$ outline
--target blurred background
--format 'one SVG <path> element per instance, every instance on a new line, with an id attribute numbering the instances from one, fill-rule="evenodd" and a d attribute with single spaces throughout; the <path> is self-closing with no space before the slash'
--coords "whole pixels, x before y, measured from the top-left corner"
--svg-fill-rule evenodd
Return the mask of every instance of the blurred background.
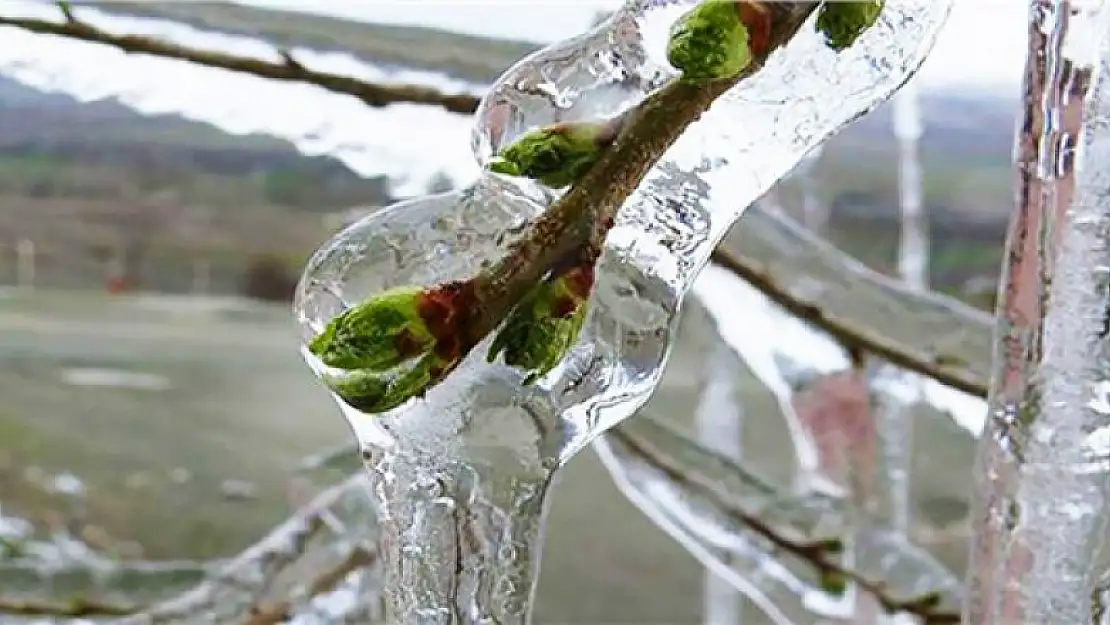
<path id="1" fill-rule="evenodd" d="M 127 559 L 208 559 L 240 551 L 313 493 L 314 484 L 296 469 L 304 456 L 346 442 L 346 428 L 330 399 L 299 360 L 288 302 L 306 256 L 338 227 L 369 208 L 466 184 L 477 170 L 469 153 L 469 118 L 433 108 L 400 104 L 376 110 L 308 85 L 282 84 L 0 27 L 0 561 L 40 543 Z M 507 66 L 543 44 L 581 32 L 615 6 L 613 2 L 251 0 L 238 3 L 74 3 L 83 18 L 114 32 L 157 34 L 194 46 L 272 58 L 275 45 L 294 50 L 302 64 L 374 80 L 435 85 L 446 91 L 481 93 Z M 1020 2 L 957 2 L 949 28 L 914 83 L 924 131 L 919 147 L 930 286 L 980 307 L 991 307 L 1011 198 L 1011 149 L 1027 18 Z M 620 496 L 592 454 L 581 454 L 567 471 L 555 498 L 537 616 L 539 623 L 697 623 L 701 619 L 701 568 Z M 900 227 L 897 155 L 891 105 L 886 105 L 834 138 L 812 162 L 761 200 L 779 207 L 880 272 L 896 275 Z M 48 4 L 0 0 L 0 16 L 56 16 Z M 680 370 L 698 355 L 679 353 L 669 366 Z"/>

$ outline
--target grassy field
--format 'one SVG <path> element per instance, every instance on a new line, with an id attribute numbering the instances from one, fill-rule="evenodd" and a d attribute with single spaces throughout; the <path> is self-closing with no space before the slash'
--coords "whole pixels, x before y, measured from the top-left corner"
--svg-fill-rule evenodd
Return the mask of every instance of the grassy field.
<path id="1" fill-rule="evenodd" d="M 229 313 L 180 298 L 158 297 L 111 298 L 98 295 L 14 293 L 0 298 L 0 460 L 0 495 L 6 511 L 26 514 L 41 522 L 71 514 L 65 501 L 24 479 L 28 467 L 38 467 L 47 475 L 70 471 L 87 483 L 87 523 L 112 544 L 139 543 L 146 558 L 209 557 L 229 554 L 248 544 L 288 512 L 287 485 L 296 463 L 306 454 L 341 443 L 348 436 L 340 416 L 322 389 L 311 379 L 295 350 L 291 317 L 284 308 L 244 307 Z M 547 623 L 692 623 L 698 620 L 700 572 L 694 562 L 624 501 L 591 453 L 584 453 L 566 473 L 555 497 L 538 617 Z M 66 382 L 66 373 L 89 368 L 122 370 L 162 376 L 170 386 L 164 390 L 79 387 Z M 250 501 L 229 501 L 220 495 L 220 482 L 230 478 L 254 483 L 259 497 Z M 174 483 L 179 467 L 191 473 L 188 483 Z"/>
<path id="2" fill-rule="evenodd" d="M 109 297 L 96 294 L 13 292 L 0 297 L 0 467 L 0 491 L 5 509 L 45 522 L 74 514 L 66 501 L 25 479 L 30 466 L 50 475 L 68 471 L 78 475 L 89 489 L 84 521 L 109 545 L 140 545 L 145 558 L 214 557 L 236 552 L 289 512 L 289 478 L 302 456 L 343 442 L 347 434 L 341 418 L 323 390 L 309 376 L 294 349 L 293 323 L 286 309 L 232 301 L 210 302 L 162 296 Z M 621 496 L 594 455 L 586 451 L 570 465 L 555 493 L 537 611 L 537 623 L 608 623 L 671 624 L 700 622 L 701 568 Z M 960 498 L 970 460 L 970 438 L 934 419 L 921 421 L 914 458 L 918 515 L 939 526 L 965 515 Z M 680 343 L 653 409 L 674 416 L 679 427 L 688 428 L 695 396 L 691 366 L 704 356 L 696 347 Z M 164 388 L 131 389 L 73 385 L 65 376 L 88 370 L 119 370 L 158 376 Z M 255 484 L 257 499 L 233 502 L 221 495 L 220 484 L 230 478 Z M 769 396 L 750 390 L 746 413 L 755 416 L 772 410 Z M 940 549 L 946 562 L 961 567 L 964 543 L 958 540 Z M 769 420 L 748 419 L 754 428 L 744 439 L 759 441 Z M 753 444 L 765 454 L 782 456 L 781 446 Z M 183 468 L 190 478 L 179 484 Z"/>

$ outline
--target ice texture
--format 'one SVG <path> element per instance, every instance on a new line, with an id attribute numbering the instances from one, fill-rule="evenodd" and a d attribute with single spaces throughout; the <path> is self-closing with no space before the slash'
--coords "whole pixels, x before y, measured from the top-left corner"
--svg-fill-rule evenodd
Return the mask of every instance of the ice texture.
<path id="1" fill-rule="evenodd" d="M 1110 501 L 1110 466 L 1107 462 L 1107 388 L 1110 363 L 1106 338 L 1110 287 L 1110 192 L 1110 172 L 1106 165 L 1110 150 L 1110 2 L 1030 2 L 1029 45 L 1024 98 L 1024 118 L 1018 130 L 1016 150 L 1019 176 L 1017 203 L 1010 227 L 1000 299 L 988 420 L 979 451 L 976 486 L 978 490 L 966 624 L 985 625 L 1019 622 L 1055 624 L 1105 622 L 1106 581 L 1110 568 L 1107 546 L 1107 512 Z"/>
<path id="2" fill-rule="evenodd" d="M 553 371 L 533 385 L 523 386 L 523 372 L 485 359 L 488 338 L 453 373 L 423 396 L 384 414 L 368 416 L 336 399 L 364 450 L 376 484 L 391 578 L 386 592 L 397 623 L 526 623 L 540 543 L 544 497 L 554 471 L 598 435 L 633 414 L 653 392 L 666 363 L 681 302 L 719 240 L 745 209 L 827 137 L 885 100 L 919 67 L 946 17 L 950 3 L 931 0 L 891 0 L 875 26 L 839 55 L 827 47 L 810 23 L 757 74 L 722 97 L 665 154 L 621 209 L 600 259 L 586 323 L 574 348 Z M 346 307 L 397 285 L 427 285 L 468 278 L 500 259 L 507 247 L 558 195 L 539 184 L 486 172 L 461 191 L 407 201 L 368 215 L 326 242 L 309 261 L 296 296 L 296 310 L 306 341 Z M 536 52 L 507 71 L 488 94 L 475 117 L 475 151 L 480 165 L 522 133 L 558 120 L 606 117 L 626 110 L 676 76 L 663 54 L 669 24 L 695 3 L 687 2 L 631 2 L 589 33 Z M 306 350 L 306 361 L 321 375 L 337 375 Z"/>

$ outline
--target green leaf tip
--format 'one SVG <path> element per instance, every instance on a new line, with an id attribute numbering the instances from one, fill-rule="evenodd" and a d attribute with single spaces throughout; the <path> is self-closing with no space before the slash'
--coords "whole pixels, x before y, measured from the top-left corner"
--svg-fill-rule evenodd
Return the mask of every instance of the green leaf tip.
<path id="1" fill-rule="evenodd" d="M 748 30 L 741 18 L 739 2 L 729 0 L 706 0 L 677 20 L 671 27 L 667 50 L 668 62 L 682 73 L 682 80 L 696 82 L 709 81 L 737 76 L 753 61 Z"/>
<path id="2" fill-rule="evenodd" d="M 817 547 L 823 552 L 831 554 L 841 554 L 844 550 L 844 544 L 842 540 L 837 538 L 832 538 L 817 542 Z"/>
<path id="3" fill-rule="evenodd" d="M 498 159 L 489 164 L 490 170 L 498 173 L 534 179 L 552 188 L 563 188 L 576 182 L 599 160 L 604 150 L 614 137 L 609 123 L 602 122 L 565 122 L 533 130 L 521 136 L 498 154 Z"/>
<path id="4" fill-rule="evenodd" d="M 512 176 L 522 176 L 521 172 L 518 166 L 514 163 L 503 159 L 500 157 L 490 162 L 489 167 L 491 172 Z"/>
<path id="5" fill-rule="evenodd" d="M 841 596 L 846 592 L 849 580 L 843 573 L 835 571 L 825 571 L 820 574 L 819 585 L 824 591 L 837 596 Z"/>
<path id="6" fill-rule="evenodd" d="M 853 44 L 861 34 L 876 22 L 884 6 L 884 0 L 846 1 L 829 0 L 825 2 L 819 10 L 816 22 L 816 29 L 825 36 L 826 45 L 838 52 L 845 50 Z"/>
<path id="7" fill-rule="evenodd" d="M 419 307 L 424 295 L 423 289 L 416 287 L 398 287 L 379 294 L 347 310 L 331 320 L 324 330 L 309 343 L 308 349 L 326 365 L 337 369 L 368 371 L 387 371 L 432 349 L 436 341 L 419 313 Z"/>
<path id="8" fill-rule="evenodd" d="M 350 406 L 362 412 L 373 414 L 390 411 L 417 397 L 422 397 L 428 389 L 440 380 L 454 367 L 454 363 L 447 363 L 434 353 L 429 353 L 408 369 L 391 373 L 378 373 L 364 370 L 354 371 L 342 376 L 330 376 L 327 380 L 328 386 Z"/>
<path id="9" fill-rule="evenodd" d="M 527 374 L 523 384 L 530 385 L 551 371 L 572 348 L 582 328 L 587 310 L 586 304 L 592 280 L 592 267 L 589 271 L 575 270 L 557 278 L 540 283 L 514 308 L 489 348 L 486 359 L 492 363 L 500 354 L 507 365 L 524 370 Z"/>

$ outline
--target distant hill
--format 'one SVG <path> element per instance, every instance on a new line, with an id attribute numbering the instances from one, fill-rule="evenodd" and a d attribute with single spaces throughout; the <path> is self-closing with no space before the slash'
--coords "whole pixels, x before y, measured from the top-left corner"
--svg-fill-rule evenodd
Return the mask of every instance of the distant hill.
<path id="1" fill-rule="evenodd" d="M 0 155 L 47 157 L 78 163 L 124 167 L 141 176 L 143 172 L 184 170 L 228 176 L 263 175 L 269 172 L 296 173 L 297 177 L 314 180 L 322 188 L 339 190 L 334 202 L 340 205 L 357 203 L 380 204 L 389 201 L 384 178 L 368 180 L 358 176 L 337 159 L 325 156 L 306 157 L 287 141 L 263 135 L 231 135 L 214 126 L 189 120 L 176 115 L 142 115 L 114 100 L 81 102 L 65 94 L 41 92 L 0 75 Z M 320 208 L 335 209 L 335 204 Z"/>

